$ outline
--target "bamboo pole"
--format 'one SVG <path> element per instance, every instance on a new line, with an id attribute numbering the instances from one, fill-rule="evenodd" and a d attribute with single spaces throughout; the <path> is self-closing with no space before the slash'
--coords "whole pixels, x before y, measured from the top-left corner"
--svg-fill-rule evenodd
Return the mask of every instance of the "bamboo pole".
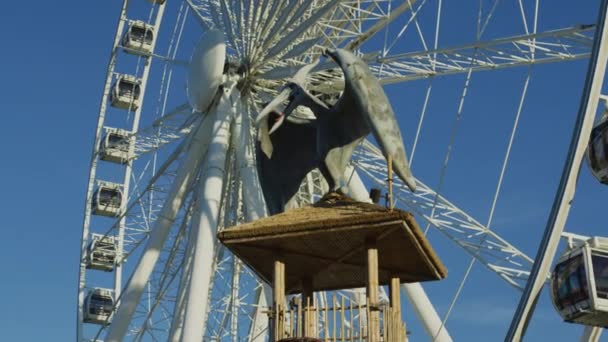
<path id="1" fill-rule="evenodd" d="M 333 309 L 332 307 L 333 321 L 333 333 L 332 331 L 333 338 L 333 342 L 335 342 L 337 341 L 336 337 L 337 325 L 337 309 L 336 311 L 337 304 L 337 300 L 335 295 L 332 295 L 332 301 Z"/>
<path id="2" fill-rule="evenodd" d="M 313 291 L 313 278 L 307 277 L 302 280 L 302 303 L 306 304 L 304 308 L 303 327 L 304 331 L 303 332 L 303 337 L 311 337 L 315 336 L 315 328 L 311 306 L 314 302 Z"/>
<path id="3" fill-rule="evenodd" d="M 285 319 L 284 303 L 285 297 L 285 266 L 283 262 L 279 260 L 275 260 L 274 265 L 273 293 L 274 301 L 274 332 L 272 341 L 277 341 L 284 338 L 285 329 L 284 325 Z"/>
<path id="4" fill-rule="evenodd" d="M 368 282 L 367 286 L 368 304 L 369 310 L 368 314 L 370 323 L 368 329 L 369 342 L 379 342 L 380 338 L 379 337 L 380 332 L 378 307 L 379 303 L 379 294 L 378 289 L 379 285 L 378 274 L 378 251 L 376 241 L 367 241 L 367 270 Z"/>
<path id="5" fill-rule="evenodd" d="M 296 298 L 297 312 L 296 332 L 295 336 L 298 337 L 302 337 L 302 302 L 300 298 Z"/>
<path id="6" fill-rule="evenodd" d="M 360 302 L 357 303 L 358 307 L 358 332 L 359 342 L 362 342 L 363 330 L 362 310 L 362 308 Z"/>
<path id="7" fill-rule="evenodd" d="M 389 210 L 393 211 L 393 186 L 392 188 L 393 182 L 393 176 L 392 161 L 392 157 L 389 156 L 387 161 L 388 163 L 388 181 L 387 179 L 388 185 L 388 204 Z"/>
<path id="8" fill-rule="evenodd" d="M 398 277 L 392 277 L 390 283 L 390 303 L 391 307 L 397 316 L 398 319 L 401 320 L 401 312 L 400 289 L 400 278 Z"/>
<path id="9" fill-rule="evenodd" d="M 350 340 L 354 340 L 354 332 L 353 311 L 353 306 L 352 297 L 349 301 L 350 322 L 349 336 L 348 336 Z"/>
<path id="10" fill-rule="evenodd" d="M 343 295 L 341 298 L 340 314 L 341 312 L 340 327 L 340 337 L 341 341 L 344 341 L 345 333 L 345 323 L 344 325 L 345 319 L 345 313 L 344 309 L 345 305 L 345 299 Z"/>

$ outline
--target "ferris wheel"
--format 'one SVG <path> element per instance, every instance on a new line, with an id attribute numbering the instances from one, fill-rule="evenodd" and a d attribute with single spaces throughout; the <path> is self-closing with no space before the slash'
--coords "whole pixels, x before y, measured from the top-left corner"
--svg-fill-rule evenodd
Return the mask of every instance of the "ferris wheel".
<path id="1" fill-rule="evenodd" d="M 509 241 L 490 229 L 520 121 L 538 64 L 569 63 L 590 58 L 602 26 L 606 0 L 585 24 L 563 20 L 542 24 L 543 12 L 555 13 L 555 8 L 537 1 L 521 1 L 506 5 L 498 1 L 482 1 L 456 7 L 439 0 L 238 0 L 124 1 L 119 16 L 102 95 L 92 153 L 83 224 L 78 288 L 77 341 L 165 340 L 176 341 L 267 341 L 269 290 L 244 264 L 215 241 L 217 231 L 268 215 L 256 169 L 256 116 L 301 67 L 317 62 L 306 81 L 310 90 L 320 97 L 334 98 L 344 87 L 343 77 L 333 62 L 322 55 L 327 48 L 343 48 L 356 52 L 386 88 L 405 136 L 416 181 L 416 193 L 398 180 L 393 184 L 396 205 L 414 213 L 419 221 L 441 233 L 432 238 L 441 246 L 464 252 L 457 262 L 462 271 L 446 290 L 454 296 L 445 314 L 440 316 L 419 283 L 402 287 L 427 334 L 435 341 L 450 341 L 449 316 L 464 286 L 474 286 L 467 278 L 475 262 L 516 293 L 524 289 L 535 261 L 519 249 L 520 240 Z M 466 202 L 448 195 L 479 188 L 454 185 L 463 181 L 449 175 L 466 107 L 488 101 L 484 94 L 476 95 L 472 85 L 479 74 L 518 79 L 515 89 L 499 89 L 515 104 L 506 109 L 491 109 L 511 120 L 498 120 L 508 128 L 495 146 L 502 148 L 485 161 L 496 169 L 491 191 L 483 195 L 491 210 L 478 220 Z M 386 161 L 373 141 L 364 141 L 355 152 L 344 189 L 351 197 L 364 201 L 369 199 L 368 187 L 386 188 Z M 321 174 L 316 170 L 306 176 L 292 205 L 300 206 L 313 202 L 329 190 Z M 344 305 L 366 301 L 359 290 L 316 294 L 316 301 Z M 445 112 L 442 119 L 430 117 L 433 110 Z M 429 144 L 428 135 L 444 135 Z"/>

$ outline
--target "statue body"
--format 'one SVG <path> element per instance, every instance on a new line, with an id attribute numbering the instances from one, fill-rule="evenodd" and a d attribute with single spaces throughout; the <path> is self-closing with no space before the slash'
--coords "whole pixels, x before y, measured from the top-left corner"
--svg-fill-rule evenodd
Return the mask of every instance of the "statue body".
<path id="1" fill-rule="evenodd" d="M 411 190 L 415 191 L 415 181 L 408 166 L 401 134 L 390 103 L 380 84 L 364 62 L 350 51 L 338 49 L 326 52 L 344 72 L 345 88 L 338 101 L 331 107 L 310 94 L 304 87 L 305 77 L 314 65 L 303 67 L 279 95 L 263 109 L 258 118 L 259 138 L 257 146 L 258 169 L 262 188 L 270 213 L 274 214 L 284 211 L 285 205 L 296 194 L 304 177 L 317 167 L 326 179 L 331 192 L 337 190 L 344 184 L 344 174 L 355 148 L 368 135 L 372 132 L 386 158 L 392 158 L 394 171 L 408 186 Z M 299 106 L 308 107 L 316 117 L 312 120 L 305 120 L 290 115 Z M 284 110 L 280 109 L 286 99 L 288 103 Z"/>

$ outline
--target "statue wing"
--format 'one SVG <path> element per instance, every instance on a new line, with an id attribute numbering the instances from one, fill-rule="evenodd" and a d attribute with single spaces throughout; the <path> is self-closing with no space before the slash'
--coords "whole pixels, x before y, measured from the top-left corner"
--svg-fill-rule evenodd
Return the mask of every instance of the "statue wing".
<path id="1" fill-rule="evenodd" d="M 356 102 L 356 108 L 365 119 L 371 131 L 379 145 L 385 158 L 391 157 L 393 162 L 393 168 L 396 173 L 413 192 L 416 188 L 416 184 L 408 163 L 401 133 L 390 103 L 383 89 L 378 80 L 371 72 L 366 63 L 349 51 L 339 49 L 328 53 L 340 66 L 344 72 L 345 82 L 345 93 L 351 101 Z"/>

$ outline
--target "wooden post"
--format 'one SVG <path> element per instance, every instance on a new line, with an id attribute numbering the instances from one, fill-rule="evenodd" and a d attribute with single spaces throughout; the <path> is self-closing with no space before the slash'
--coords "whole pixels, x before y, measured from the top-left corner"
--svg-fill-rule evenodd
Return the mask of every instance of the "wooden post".
<path id="1" fill-rule="evenodd" d="M 378 251 L 376 241 L 372 240 L 366 241 L 367 249 L 367 288 L 369 325 L 368 330 L 369 342 L 380 342 L 380 331 L 379 302 L 379 293 L 378 289 L 379 285 L 378 266 Z"/>
<path id="2" fill-rule="evenodd" d="M 332 295 L 332 300 L 333 320 L 333 337 L 332 341 L 335 342 L 337 341 L 336 335 L 337 329 L 337 300 L 335 295 Z"/>
<path id="3" fill-rule="evenodd" d="M 362 342 L 363 334 L 363 323 L 362 310 L 363 310 L 361 305 L 359 301 L 358 303 L 358 328 L 359 326 L 358 333 L 358 338 L 359 336 L 358 342 Z"/>
<path id="4" fill-rule="evenodd" d="M 341 328 L 340 331 L 340 335 L 341 341 L 344 341 L 345 335 L 345 297 L 343 296 L 341 297 L 340 314 L 341 318 L 340 319 L 340 324 Z"/>
<path id="5" fill-rule="evenodd" d="M 400 289 L 400 278 L 396 277 L 392 277 L 391 279 L 390 286 L 390 303 L 391 307 L 396 314 L 399 320 L 401 320 L 401 312 Z"/>
<path id="6" fill-rule="evenodd" d="M 392 188 L 393 182 L 393 178 L 392 161 L 392 157 L 389 156 L 387 161 L 388 165 L 388 181 L 387 179 L 388 185 L 388 204 L 389 210 L 391 210 L 392 212 L 393 206 L 393 186 Z"/>
<path id="7" fill-rule="evenodd" d="M 303 337 L 316 337 L 315 320 L 314 302 L 313 283 L 313 279 L 309 277 L 302 280 L 302 302 L 305 306 L 304 315 L 304 330 Z"/>
<path id="8" fill-rule="evenodd" d="M 274 265 L 273 294 L 273 301 L 274 299 L 273 308 L 274 311 L 273 334 L 271 341 L 277 341 L 284 338 L 285 329 L 284 325 L 285 319 L 285 266 L 283 262 L 279 260 L 275 260 Z"/>
<path id="9" fill-rule="evenodd" d="M 324 341 L 327 342 L 329 341 L 329 311 L 328 313 L 329 308 L 329 304 L 326 299 L 325 302 L 324 315 L 323 320 L 324 318 Z"/>
<path id="10" fill-rule="evenodd" d="M 302 313 L 302 308 L 303 304 L 301 298 L 294 298 L 296 299 L 297 313 L 297 317 L 296 330 L 295 337 L 302 337 L 302 324 L 303 320 Z"/>

